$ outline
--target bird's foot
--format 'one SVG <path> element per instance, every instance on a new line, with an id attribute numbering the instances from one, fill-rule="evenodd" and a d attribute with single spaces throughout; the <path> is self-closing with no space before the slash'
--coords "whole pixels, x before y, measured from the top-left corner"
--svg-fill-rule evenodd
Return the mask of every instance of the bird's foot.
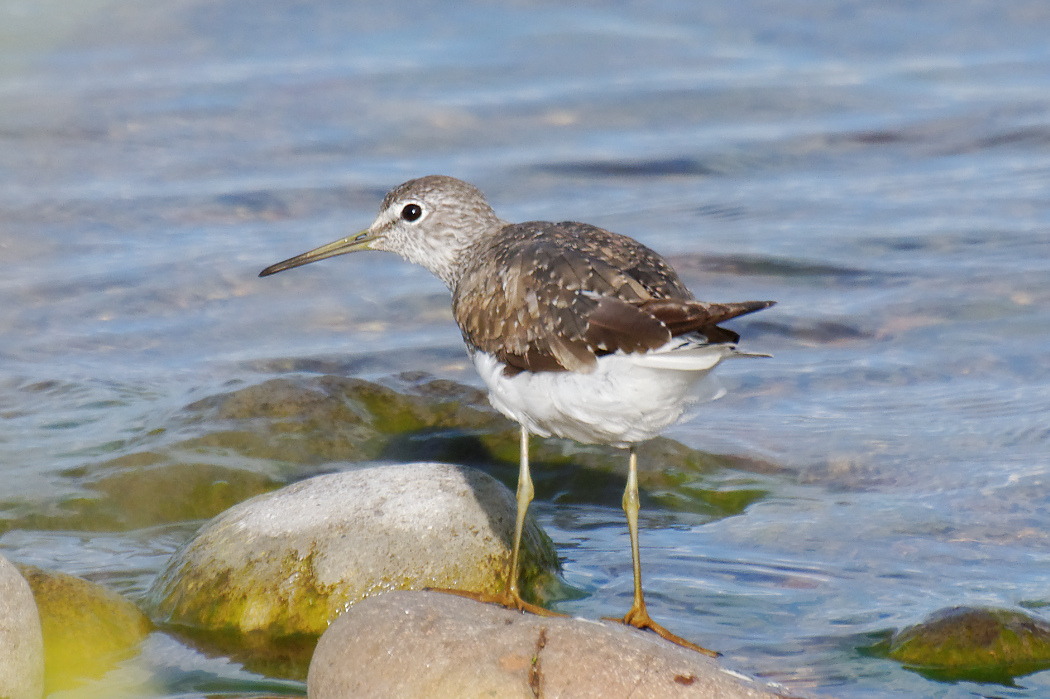
<path id="1" fill-rule="evenodd" d="M 427 588 L 427 590 L 460 596 L 484 603 L 500 605 L 508 609 L 513 609 L 541 616 L 552 617 L 563 617 L 567 616 L 527 602 L 515 592 L 505 590 L 501 593 L 496 594 L 476 592 L 468 590 L 444 588 Z"/>
<path id="2" fill-rule="evenodd" d="M 700 646 L 672 633 L 656 622 L 652 620 L 644 606 L 640 607 L 636 606 L 632 607 L 623 618 L 605 617 L 609 620 L 616 621 L 641 629 L 646 629 L 652 631 L 664 639 L 683 647 L 711 657 L 719 657 L 721 653 Z"/>

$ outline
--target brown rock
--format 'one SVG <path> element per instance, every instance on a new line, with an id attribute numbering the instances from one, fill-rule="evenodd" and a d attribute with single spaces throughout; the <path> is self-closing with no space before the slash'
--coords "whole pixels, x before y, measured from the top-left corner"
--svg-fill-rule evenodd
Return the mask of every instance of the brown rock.
<path id="1" fill-rule="evenodd" d="M 599 623 L 578 619 L 537 617 L 437 592 L 392 592 L 357 603 L 332 624 L 318 644 L 309 669 L 308 692 L 311 699 L 359 699 L 395 697 L 406 699 L 461 699 L 465 697 L 491 697 L 497 699 L 533 699 L 537 697 L 667 699 L 771 699 L 784 696 L 763 685 L 722 669 L 716 661 L 669 643 L 651 634 L 610 622 Z"/>

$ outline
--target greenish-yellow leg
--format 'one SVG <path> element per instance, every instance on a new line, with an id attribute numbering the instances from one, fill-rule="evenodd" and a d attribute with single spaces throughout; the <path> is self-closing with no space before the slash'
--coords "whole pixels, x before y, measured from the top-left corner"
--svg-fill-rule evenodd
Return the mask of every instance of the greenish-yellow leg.
<path id="1" fill-rule="evenodd" d="M 534 496 L 534 490 L 529 467 L 529 433 L 523 425 L 520 429 L 520 445 L 519 476 L 516 494 L 517 506 L 515 530 L 510 569 L 505 588 L 502 593 L 494 595 L 469 591 L 447 589 L 441 591 L 489 603 L 493 603 L 544 616 L 565 616 L 524 601 L 520 595 L 518 584 L 520 565 L 519 561 L 522 538 L 527 510 Z"/>
<path id="2" fill-rule="evenodd" d="M 628 478 L 622 502 L 628 524 L 632 551 L 634 582 L 634 601 L 632 607 L 622 619 L 623 623 L 642 629 L 649 629 L 665 639 L 679 645 L 712 657 L 718 657 L 720 653 L 701 647 L 674 634 L 652 620 L 647 611 L 644 599 L 641 580 L 641 568 L 638 535 L 638 515 L 640 507 L 639 503 L 636 450 L 632 444 L 630 449 Z"/>
<path id="3" fill-rule="evenodd" d="M 529 467 L 529 434 L 523 425 L 520 429 L 520 444 L 519 473 L 516 493 L 517 511 L 510 571 L 507 581 L 505 595 L 518 602 L 522 602 L 518 588 L 520 547 L 527 510 L 534 496 L 534 490 Z"/>

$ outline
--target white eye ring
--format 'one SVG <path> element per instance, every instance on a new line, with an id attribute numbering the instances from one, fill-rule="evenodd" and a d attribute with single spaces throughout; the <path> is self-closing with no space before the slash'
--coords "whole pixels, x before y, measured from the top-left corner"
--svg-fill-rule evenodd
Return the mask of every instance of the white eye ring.
<path id="1" fill-rule="evenodd" d="M 400 212 L 400 218 L 405 221 L 411 223 L 420 219 L 424 213 L 422 207 L 418 204 L 413 202 L 405 205 Z"/>

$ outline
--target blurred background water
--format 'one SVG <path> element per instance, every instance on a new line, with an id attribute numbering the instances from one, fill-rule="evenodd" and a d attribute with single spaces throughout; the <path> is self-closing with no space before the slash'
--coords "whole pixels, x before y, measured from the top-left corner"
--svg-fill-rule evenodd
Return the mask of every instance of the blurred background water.
<path id="1" fill-rule="evenodd" d="M 735 323 L 747 349 L 772 352 L 774 359 L 725 364 L 720 372 L 729 394 L 668 434 L 695 448 L 766 463 L 766 473 L 726 471 L 715 478 L 759 484 L 770 493 L 738 515 L 714 521 L 653 507 L 643 514 L 643 556 L 654 617 L 674 620 L 674 631 L 722 650 L 728 666 L 802 690 L 835 696 L 1034 697 L 1050 695 L 1050 672 L 1021 677 L 1013 687 L 937 683 L 856 650 L 872 636 L 953 604 L 1038 607 L 1050 601 L 1050 312 L 1050 6 L 1040 0 L 864 3 L 848 0 L 618 3 L 492 2 L 167 2 L 0 0 L 0 497 L 11 520 L 81 492 L 82 466 L 141 449 L 184 405 L 233 385 L 253 384 L 315 362 L 369 379 L 415 369 L 475 385 L 442 285 L 425 271 L 383 253 L 344 258 L 262 280 L 260 268 L 367 226 L 385 190 L 413 176 L 443 172 L 478 184 L 505 220 L 583 220 L 635 237 L 668 256 L 698 297 L 709 300 L 778 299 L 777 307 Z M 192 530 L 148 529 L 111 533 L 14 528 L 0 536 L 4 556 L 105 582 L 135 597 Z M 625 526 L 619 508 L 539 502 L 536 511 L 564 557 L 567 580 L 589 594 L 561 608 L 590 617 L 624 612 L 631 595 Z M 161 633 L 143 651 L 160 696 L 205 696 L 224 691 L 301 691 L 201 656 Z"/>

